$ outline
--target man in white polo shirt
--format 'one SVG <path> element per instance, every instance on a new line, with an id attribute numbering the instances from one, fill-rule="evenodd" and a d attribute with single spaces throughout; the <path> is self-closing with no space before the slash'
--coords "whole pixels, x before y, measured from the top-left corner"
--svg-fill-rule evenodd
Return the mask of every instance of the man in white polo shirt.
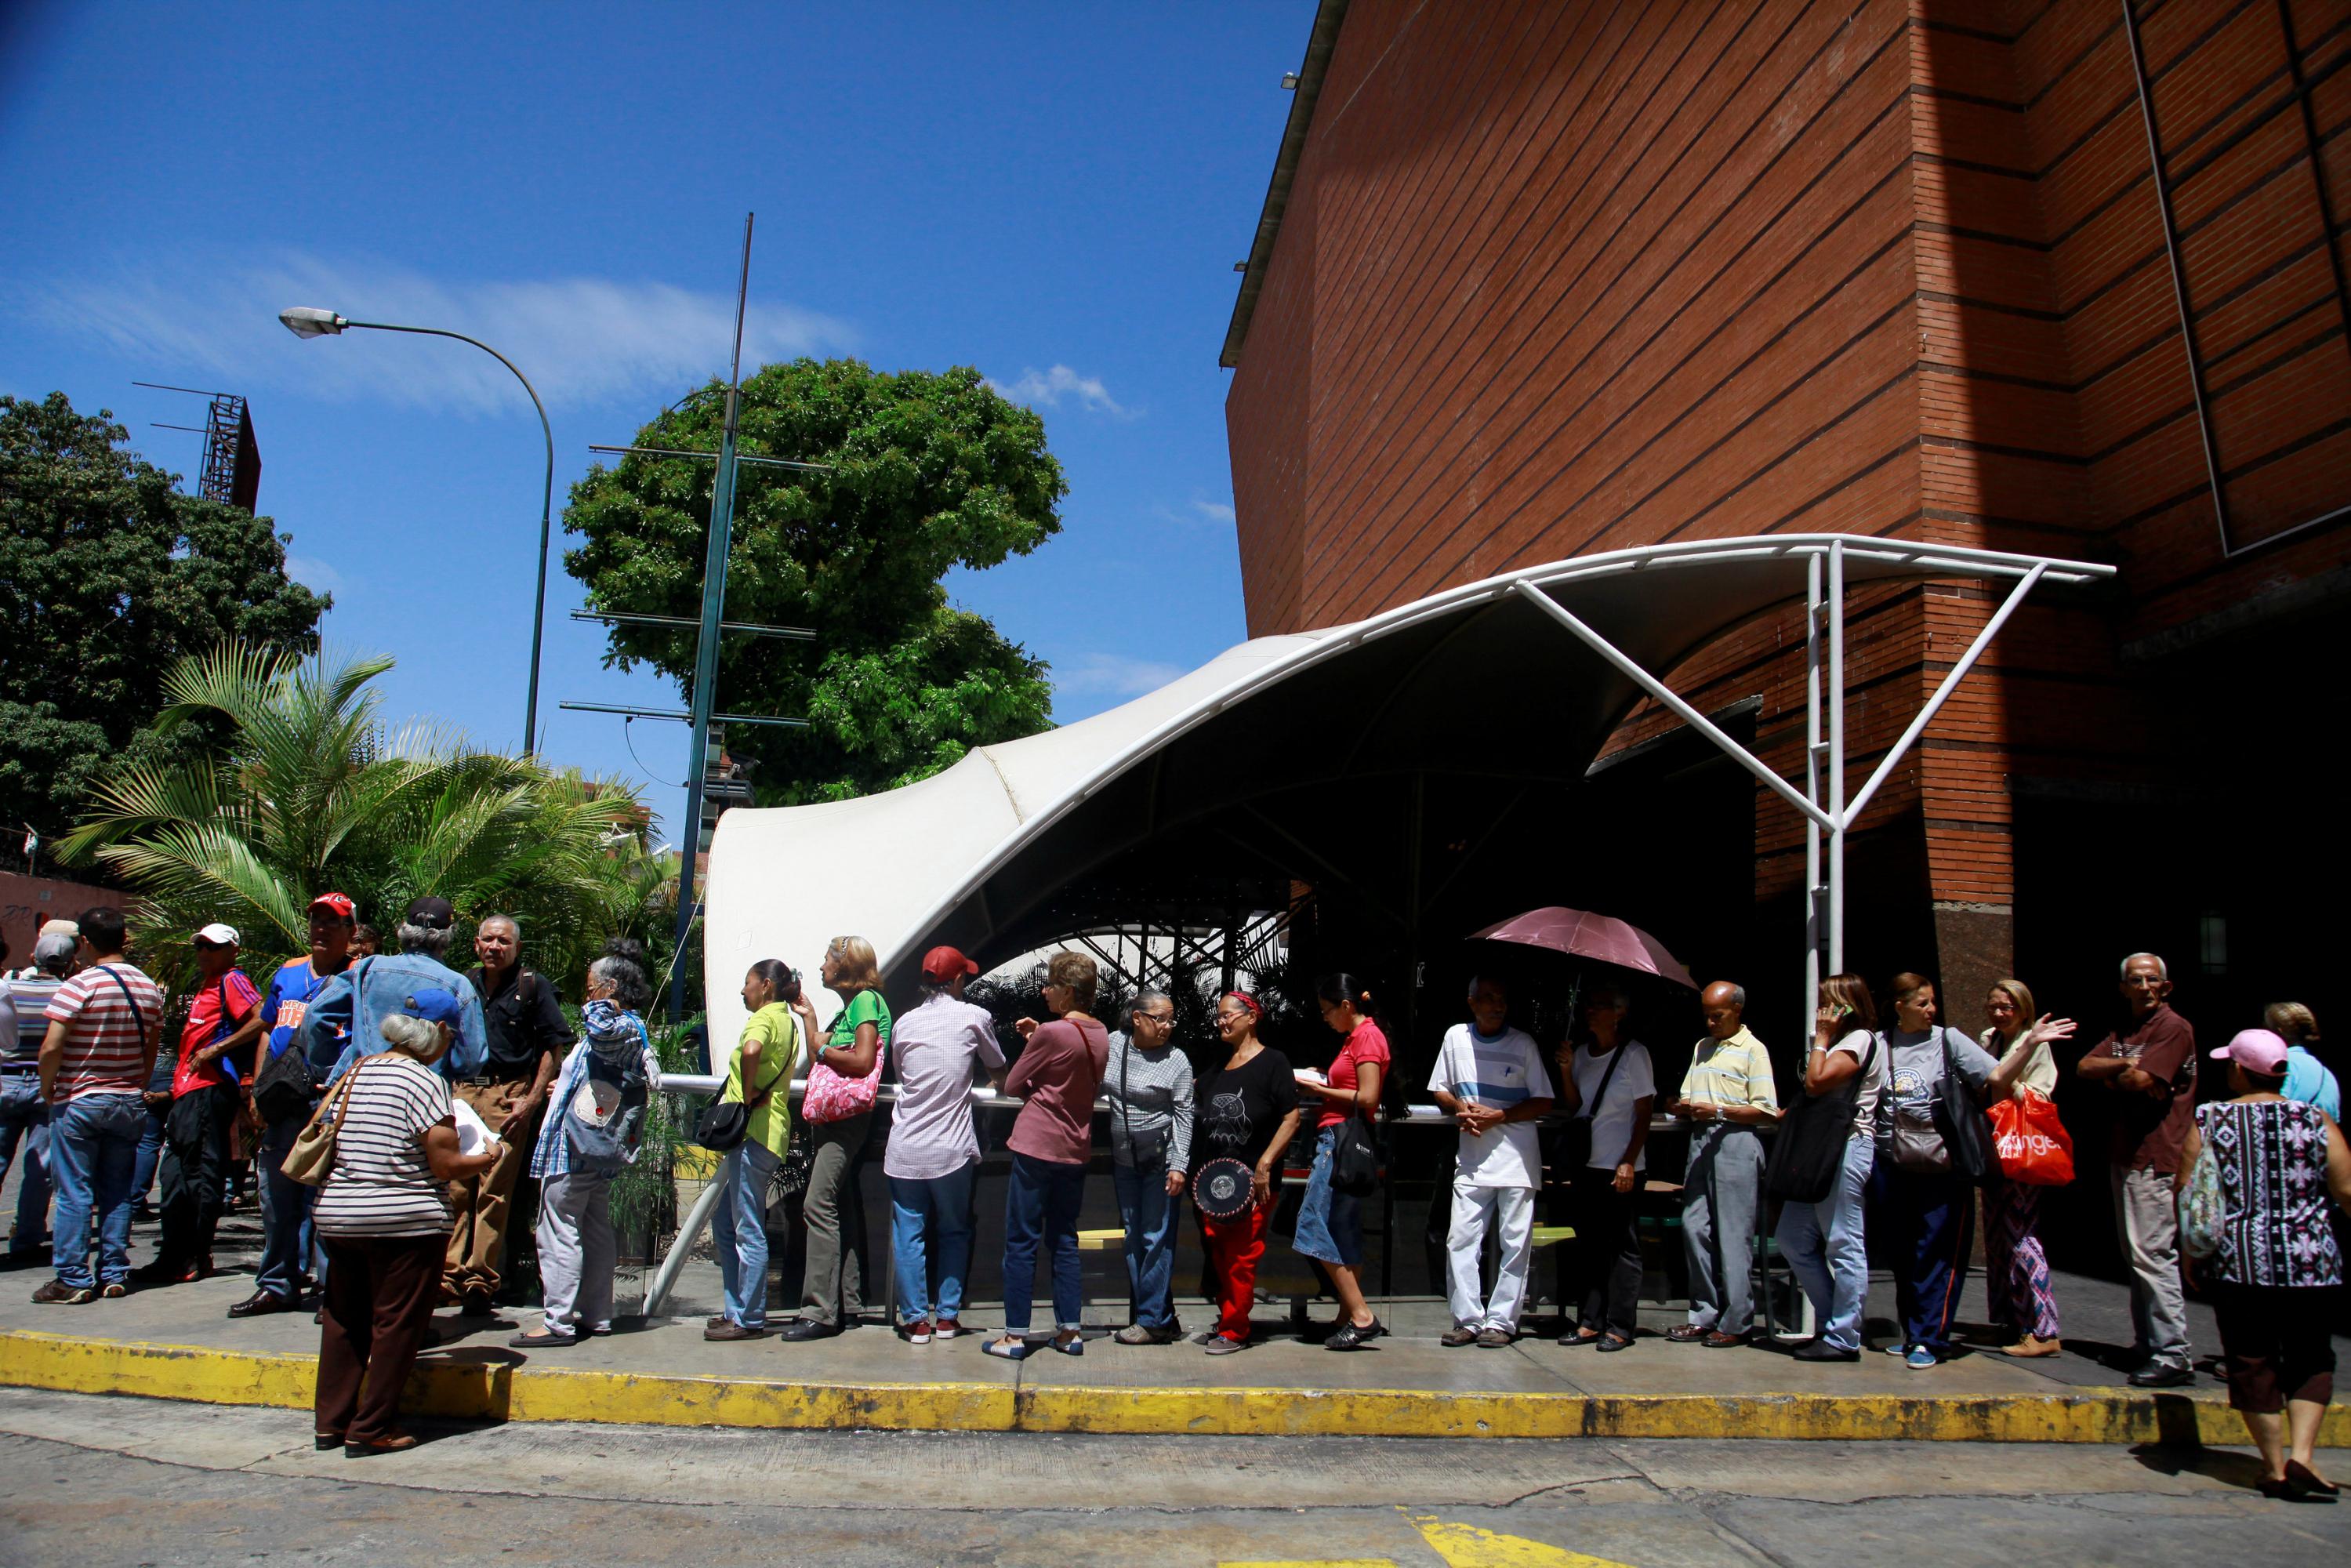
<path id="1" fill-rule="evenodd" d="M 1461 1130 L 1448 1235 L 1448 1299 L 1456 1324 L 1439 1342 L 1447 1346 L 1507 1347 L 1514 1336 L 1526 1292 L 1535 1195 L 1542 1174 L 1536 1124 L 1552 1106 L 1549 1078 L 1534 1040 L 1508 1025 L 1508 997 L 1499 980 L 1479 976 L 1470 982 L 1468 1000 L 1474 1019 L 1447 1030 L 1428 1085 L 1438 1105 L 1454 1116 Z M 1489 1224 L 1499 1228 L 1500 1264 L 1491 1296 L 1481 1295 L 1480 1258 Z"/>

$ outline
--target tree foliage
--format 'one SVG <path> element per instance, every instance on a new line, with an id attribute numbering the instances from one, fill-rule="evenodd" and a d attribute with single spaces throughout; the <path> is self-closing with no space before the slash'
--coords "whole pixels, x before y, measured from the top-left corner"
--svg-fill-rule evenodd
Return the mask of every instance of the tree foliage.
<path id="1" fill-rule="evenodd" d="M 728 620 L 813 628 L 814 643 L 737 634 L 724 639 L 716 709 L 809 718 L 808 730 L 739 727 L 727 736 L 729 751 L 761 764 L 754 780 L 765 803 L 848 798 L 911 781 L 950 765 L 972 747 L 1037 732 L 1050 722 L 1046 668 L 981 617 L 949 607 L 940 580 L 951 568 L 985 569 L 1034 549 L 1060 529 L 1056 504 L 1067 488 L 1039 415 L 996 394 L 973 369 L 878 373 L 858 361 L 800 361 L 767 366 L 743 383 L 738 441 L 741 452 L 827 465 L 821 473 L 744 464 L 739 471 L 726 610 Z M 714 465 L 705 460 L 632 455 L 591 472 L 572 489 L 564 525 L 587 541 L 565 559 L 600 611 L 699 617 Z M 716 453 L 723 426 L 725 386 L 713 382 L 640 430 L 636 445 Z M 695 632 L 623 626 L 610 632 L 609 664 L 649 664 L 691 690 Z"/>
<path id="2" fill-rule="evenodd" d="M 269 519 L 179 492 L 172 476 L 138 457 L 110 414 L 80 415 L 60 392 L 38 402 L 0 396 L 0 823 L 31 822 L 50 834 L 77 813 L 98 779 L 120 760 L 162 767 L 185 762 L 199 753 L 205 737 L 184 727 L 169 735 L 156 726 L 167 674 L 180 659 L 234 638 L 271 653 L 307 653 L 318 647 L 316 622 L 330 602 L 286 577 L 284 543 Z"/>
<path id="3" fill-rule="evenodd" d="M 381 722 L 371 683 L 393 666 L 390 657 L 305 660 L 228 643 L 206 655 L 181 660 L 164 678 L 163 729 L 214 718 L 226 732 L 220 752 L 175 765 L 131 764 L 99 786 L 94 809 L 59 849 L 67 859 L 96 859 L 142 895 L 138 925 L 162 936 L 141 949 L 171 956 L 188 933 L 214 919 L 237 926 L 255 965 L 306 951 L 308 900 L 327 889 L 350 894 L 364 917 L 386 931 L 411 898 L 428 893 L 448 898 L 466 925 L 492 913 L 514 914 L 523 925 L 528 962 L 569 987 L 609 933 L 612 915 L 632 892 L 626 865 L 609 857 L 607 844 L 642 821 L 642 808 L 627 788 L 551 772 L 533 759 L 476 751 L 429 725 L 392 730 Z"/>

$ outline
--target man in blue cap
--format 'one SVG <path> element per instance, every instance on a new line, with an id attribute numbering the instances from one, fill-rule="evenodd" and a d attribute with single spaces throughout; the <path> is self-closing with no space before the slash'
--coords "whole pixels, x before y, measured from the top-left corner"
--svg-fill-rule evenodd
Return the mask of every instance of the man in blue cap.
<path id="1" fill-rule="evenodd" d="M 470 981 L 441 961 L 450 944 L 455 916 L 448 901 L 426 895 L 412 901 L 395 934 L 399 953 L 362 957 L 330 981 L 306 1010 L 298 1037 L 313 1067 L 333 1083 L 361 1055 L 381 1049 L 380 1027 L 384 1018 L 407 1010 L 407 998 L 433 990 L 448 992 L 460 1005 L 451 1049 L 439 1064 L 439 1071 L 454 1083 L 477 1073 L 487 1051 L 483 1008 Z"/>

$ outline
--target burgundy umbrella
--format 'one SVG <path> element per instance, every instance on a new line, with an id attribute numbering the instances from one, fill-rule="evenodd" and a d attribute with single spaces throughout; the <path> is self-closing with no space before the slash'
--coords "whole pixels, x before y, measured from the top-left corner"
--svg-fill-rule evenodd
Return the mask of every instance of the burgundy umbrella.
<path id="1" fill-rule="evenodd" d="M 1641 929 L 1621 919 L 1561 906 L 1537 908 L 1472 934 L 1472 939 L 1488 939 L 1550 948 L 1657 976 L 1693 989 L 1698 988 L 1683 965 L 1659 942 Z"/>

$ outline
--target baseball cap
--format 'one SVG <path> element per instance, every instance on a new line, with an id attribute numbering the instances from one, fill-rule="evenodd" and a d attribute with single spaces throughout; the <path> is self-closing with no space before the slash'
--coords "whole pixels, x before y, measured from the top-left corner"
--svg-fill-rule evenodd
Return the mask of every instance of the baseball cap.
<path id="1" fill-rule="evenodd" d="M 434 930 L 446 930 L 454 925 L 455 912 L 449 901 L 434 896 L 423 896 L 411 901 L 403 917 L 403 923 Z"/>
<path id="2" fill-rule="evenodd" d="M 979 972 L 977 964 L 959 950 L 950 946 L 940 946 L 929 950 L 922 959 L 921 969 L 925 977 L 935 983 L 947 984 L 956 977 L 976 975 Z"/>
<path id="3" fill-rule="evenodd" d="M 444 989 L 434 988 L 421 991 L 406 998 L 402 1010 L 409 1015 L 456 1029 L 464 1013 L 462 1004 L 455 995 Z"/>
<path id="4" fill-rule="evenodd" d="M 78 924 L 72 920 L 57 918 L 45 922 L 40 930 L 41 936 L 60 936 L 78 940 Z"/>
<path id="5" fill-rule="evenodd" d="M 41 967 L 61 959 L 68 961 L 77 956 L 78 949 L 78 936 L 71 932 L 46 931 L 37 937 L 34 950 L 34 960 L 36 967 Z"/>
<path id="6" fill-rule="evenodd" d="M 312 900 L 308 907 L 312 910 L 326 906 L 333 914 L 347 920 L 355 918 L 356 905 L 351 897 L 338 892 L 321 893 Z"/>
<path id="7" fill-rule="evenodd" d="M 2281 1036 L 2266 1029 L 2249 1029 L 2237 1033 L 2227 1045 L 2210 1053 L 2212 1058 L 2231 1060 L 2249 1072 L 2265 1076 L 2278 1076 L 2286 1071 L 2288 1044 Z"/>
<path id="8" fill-rule="evenodd" d="M 241 943 L 240 936 L 236 929 L 224 923 L 214 922 L 206 925 L 194 933 L 193 940 L 195 945 L 215 946 L 238 946 Z"/>

